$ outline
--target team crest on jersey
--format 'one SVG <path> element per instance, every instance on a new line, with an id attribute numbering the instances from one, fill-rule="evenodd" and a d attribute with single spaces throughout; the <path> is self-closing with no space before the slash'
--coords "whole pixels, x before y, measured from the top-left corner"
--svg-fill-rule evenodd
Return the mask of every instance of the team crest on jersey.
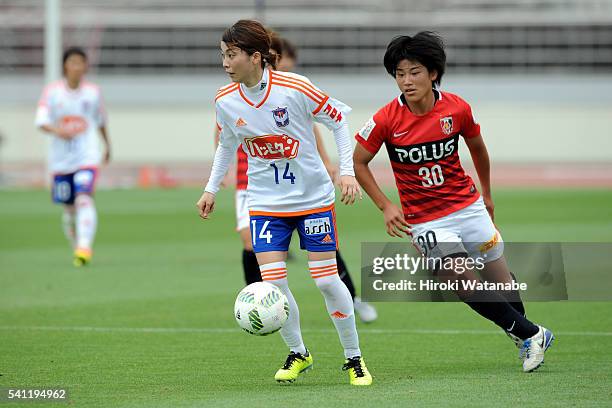
<path id="1" fill-rule="evenodd" d="M 440 119 L 440 123 L 442 131 L 444 134 L 449 135 L 452 133 L 453 129 L 453 121 L 452 116 L 448 116 Z"/>
<path id="2" fill-rule="evenodd" d="M 278 127 L 286 127 L 289 123 L 289 117 L 288 108 L 286 107 L 280 107 L 272 111 L 273 116 Z"/>
<path id="3" fill-rule="evenodd" d="M 253 157 L 257 157 L 270 160 L 281 159 L 292 159 L 297 157 L 299 146 L 299 140 L 292 138 L 287 135 L 275 135 L 267 134 L 269 135 L 256 136 L 258 137 L 245 138 L 244 142 L 248 152 Z"/>

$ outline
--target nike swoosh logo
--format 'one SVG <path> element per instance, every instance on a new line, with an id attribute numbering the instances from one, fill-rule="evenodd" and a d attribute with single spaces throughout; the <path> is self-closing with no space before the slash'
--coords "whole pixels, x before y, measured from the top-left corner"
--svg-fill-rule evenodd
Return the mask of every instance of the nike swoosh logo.
<path id="1" fill-rule="evenodd" d="M 397 133 L 393 133 L 393 137 L 399 137 L 408 133 L 410 131 L 404 131 L 406 132 Z"/>
<path id="2" fill-rule="evenodd" d="M 512 331 L 515 325 L 516 321 L 515 322 L 514 320 L 512 325 L 509 329 L 505 330 L 508 332 Z"/>

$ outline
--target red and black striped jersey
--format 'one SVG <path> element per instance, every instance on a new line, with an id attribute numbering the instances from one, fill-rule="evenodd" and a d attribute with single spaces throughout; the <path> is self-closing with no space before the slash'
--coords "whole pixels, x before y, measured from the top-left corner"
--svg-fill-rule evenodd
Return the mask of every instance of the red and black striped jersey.
<path id="1" fill-rule="evenodd" d="M 471 177 L 465 173 L 459 158 L 458 145 L 459 137 L 470 138 L 480 135 L 480 125 L 474 121 L 470 105 L 458 96 L 450 93 L 434 91 L 437 99 L 433 109 L 425 115 L 416 115 L 411 112 L 402 96 L 395 99 L 377 112 L 356 135 L 356 139 L 365 149 L 375 155 L 384 143 L 390 159 L 406 220 L 412 224 L 420 223 L 437 219 L 466 207 L 478 199 L 479 194 Z"/>
<path id="2" fill-rule="evenodd" d="M 237 157 L 236 180 L 236 190 L 243 190 L 247 189 L 248 183 L 247 170 L 248 172 L 248 155 L 243 149 L 242 145 L 240 145 L 237 150 Z"/>

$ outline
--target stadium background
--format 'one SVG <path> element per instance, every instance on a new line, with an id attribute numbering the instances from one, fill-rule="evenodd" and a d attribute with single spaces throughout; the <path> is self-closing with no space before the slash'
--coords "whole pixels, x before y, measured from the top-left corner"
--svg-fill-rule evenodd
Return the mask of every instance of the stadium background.
<path id="1" fill-rule="evenodd" d="M 371 390 L 350 390 L 338 359 L 340 349 L 318 293 L 305 272 L 301 253 L 288 265 L 291 285 L 300 305 L 306 342 L 314 351 L 316 369 L 293 387 L 278 387 L 270 380 L 285 351 L 279 336 L 257 340 L 238 331 L 231 313 L 234 297 L 241 287 L 240 242 L 234 230 L 232 189 L 220 192 L 214 220 L 202 224 L 193 207 L 207 175 L 213 153 L 213 94 L 227 82 L 219 63 L 218 41 L 223 29 L 239 18 L 259 18 L 299 46 L 299 72 L 354 108 L 349 120 L 354 133 L 376 109 L 398 94 L 394 83 L 381 66 L 385 46 L 393 36 L 430 28 L 446 37 L 449 64 L 442 89 L 463 95 L 472 105 L 491 154 L 498 226 L 507 241 L 612 241 L 612 0 L 469 0 L 401 1 L 331 0 L 289 1 L 102 0 L 61 2 L 62 46 L 82 45 L 91 57 L 90 79 L 100 84 L 107 103 L 114 161 L 103 170 L 96 198 L 100 219 L 94 263 L 87 270 L 74 270 L 60 227 L 60 209 L 50 205 L 45 171 L 46 137 L 33 126 L 36 103 L 44 84 L 45 6 L 59 1 L 0 0 L 0 387 L 67 386 L 75 406 L 287 406 L 288 402 L 321 407 L 343 402 L 364 406 L 517 405 L 610 405 L 612 315 L 609 302 L 544 302 L 528 304 L 528 312 L 554 329 L 558 338 L 545 367 L 535 376 L 522 376 L 514 347 L 487 322 L 476 318 L 461 304 L 379 304 L 380 319 L 371 326 L 359 325 L 364 352 L 376 382 Z M 360 243 L 367 240 L 387 241 L 380 214 L 367 199 L 352 208 L 338 207 L 341 246 L 355 280 L 359 281 Z M 377 175 L 397 200 L 384 152 L 376 157 Z M 336 157 L 332 137 L 326 139 L 329 154 Z M 59 68 L 60 52 L 53 56 Z"/>

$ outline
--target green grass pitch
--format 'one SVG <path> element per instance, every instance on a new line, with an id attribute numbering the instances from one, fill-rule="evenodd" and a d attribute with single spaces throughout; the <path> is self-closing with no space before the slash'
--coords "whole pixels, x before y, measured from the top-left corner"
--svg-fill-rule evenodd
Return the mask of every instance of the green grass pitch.
<path id="1" fill-rule="evenodd" d="M 304 338 L 315 359 L 314 369 L 289 386 L 277 385 L 272 378 L 287 352 L 279 335 L 258 338 L 239 331 L 232 314 L 235 295 L 243 287 L 239 238 L 235 232 L 232 191 L 220 192 L 212 220 L 202 222 L 196 215 L 197 189 L 139 191 L 125 190 L 100 191 L 97 195 L 99 226 L 93 265 L 80 269 L 72 268 L 69 248 L 60 229 L 60 209 L 52 205 L 46 191 L 0 191 L 0 387 L 60 387 L 68 389 L 72 407 L 205 407 L 454 406 L 607 406 L 612 405 L 612 302 L 556 302 L 527 304 L 529 316 L 553 329 L 558 339 L 547 355 L 546 364 L 535 374 L 523 374 L 515 347 L 499 330 L 461 304 L 378 303 L 379 320 L 371 325 L 359 324 L 362 351 L 376 382 L 370 388 L 349 387 L 347 374 L 340 370 L 343 361 L 341 348 L 321 297 L 307 272 L 304 255 L 298 252 L 288 266 L 290 284 L 300 306 Z M 496 192 L 496 221 L 506 241 L 612 241 L 612 191 L 504 190 Z M 338 204 L 340 244 L 355 281 L 359 282 L 359 242 L 392 240 L 385 233 L 381 215 L 366 198 L 351 209 Z"/>

